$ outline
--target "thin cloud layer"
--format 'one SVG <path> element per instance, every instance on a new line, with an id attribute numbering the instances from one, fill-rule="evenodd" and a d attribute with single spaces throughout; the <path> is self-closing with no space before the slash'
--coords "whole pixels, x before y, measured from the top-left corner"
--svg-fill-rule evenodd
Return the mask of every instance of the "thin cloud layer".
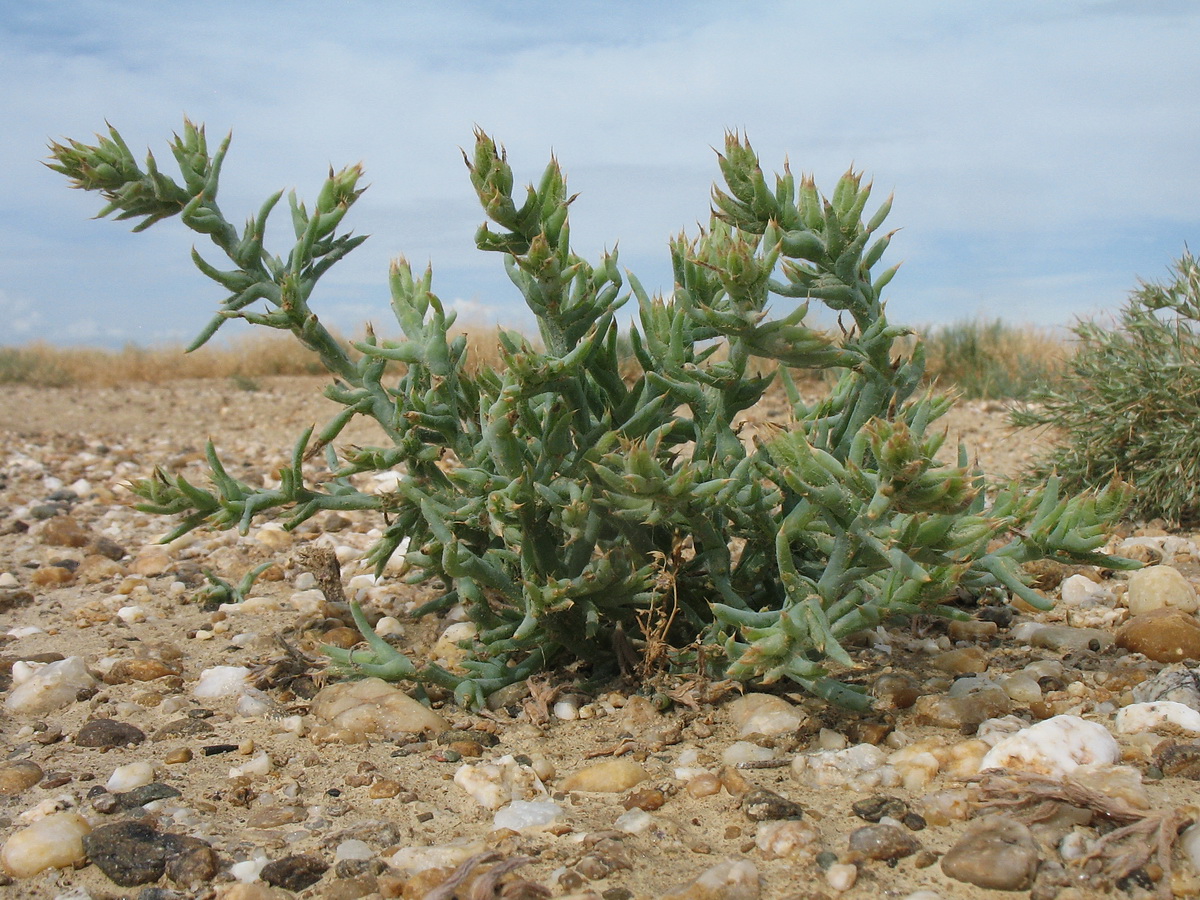
<path id="1" fill-rule="evenodd" d="M 0 11 L 0 73 L 6 85 L 0 161 L 9 177 L 0 201 L 0 279 L 5 309 L 22 311 L 0 341 L 155 342 L 190 338 L 221 296 L 186 259 L 193 238 L 171 222 L 131 238 L 121 224 L 89 222 L 99 205 L 38 164 L 49 138 L 85 137 L 111 121 L 131 143 L 167 162 L 166 139 L 186 115 L 208 124 L 210 140 L 235 132 L 220 201 L 231 221 L 239 221 L 279 186 L 313 197 L 328 166 L 363 160 L 371 186 L 347 222 L 372 238 L 322 282 L 314 305 L 338 329 L 354 333 L 365 317 L 387 326 L 386 266 L 395 254 L 434 264 L 436 289 L 446 301 L 505 324 L 522 324 L 521 305 L 498 259 L 474 250 L 471 238 L 481 219 L 459 154 L 477 124 L 504 143 L 519 178 L 535 179 L 553 151 L 580 197 L 572 211 L 578 251 L 592 258 L 619 242 L 621 260 L 651 286 L 670 291 L 666 239 L 708 217 L 708 189 L 717 172 L 712 150 L 727 129 L 747 130 L 767 169 L 812 170 L 826 191 L 851 163 L 875 180 L 879 201 L 895 190 L 893 258 L 906 261 L 890 292 L 893 318 L 918 324 L 984 315 L 1049 325 L 1119 306 L 1138 278 L 1158 278 L 1200 228 L 1199 61 L 1194 52 L 1200 13 L 1192 3 L 1031 2 L 938 4 L 694 3 L 687 7 L 629 2 L 412 4 L 216 2 L 194 8 L 135 0 L 120 4 L 68 1 Z M 274 248 L 285 252 L 288 225 L 280 216 Z"/>

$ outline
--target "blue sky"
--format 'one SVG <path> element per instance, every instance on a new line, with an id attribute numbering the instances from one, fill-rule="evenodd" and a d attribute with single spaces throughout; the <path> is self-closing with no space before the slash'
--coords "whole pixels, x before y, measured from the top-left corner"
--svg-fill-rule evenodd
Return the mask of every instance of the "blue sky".
<path id="1" fill-rule="evenodd" d="M 728 128 L 747 131 L 766 168 L 813 172 L 826 193 L 851 163 L 874 180 L 879 201 L 894 190 L 892 261 L 905 261 L 888 294 L 892 319 L 913 325 L 984 317 L 1051 326 L 1117 310 L 1139 279 L 1161 279 L 1186 243 L 1200 249 L 1200 3 L 1062 0 L 855 2 L 588 2 L 405 2 L 215 0 L 199 3 L 63 1 L 4 5 L 0 15 L 0 122 L 0 344 L 153 344 L 191 339 L 223 294 L 190 265 L 193 236 L 172 220 L 133 236 L 125 223 L 91 221 L 100 204 L 39 164 L 49 139 L 86 138 L 113 122 L 140 157 L 148 147 L 166 164 L 166 141 L 185 115 L 207 124 L 211 141 L 234 132 L 219 202 L 238 225 L 275 189 L 292 188 L 312 200 L 328 167 L 363 161 L 371 187 L 346 221 L 372 238 L 323 280 L 312 303 L 324 320 L 351 334 L 367 319 L 388 333 L 386 274 L 389 259 L 403 252 L 417 266 L 433 261 L 435 292 L 470 319 L 520 326 L 523 310 L 497 256 L 476 252 L 471 238 L 481 219 L 460 155 L 478 124 L 505 145 L 519 181 L 536 178 L 553 151 L 576 192 L 571 231 L 577 252 L 592 259 L 619 241 L 621 261 L 653 289 L 671 290 L 666 240 L 706 219 L 717 146 Z M 285 254 L 290 227 L 281 215 L 267 245 Z"/>

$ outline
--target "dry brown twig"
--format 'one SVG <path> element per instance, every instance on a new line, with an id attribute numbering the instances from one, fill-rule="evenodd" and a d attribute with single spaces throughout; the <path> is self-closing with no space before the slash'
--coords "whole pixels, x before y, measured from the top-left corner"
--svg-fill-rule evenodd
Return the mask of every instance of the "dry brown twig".
<path id="1" fill-rule="evenodd" d="M 1157 885 L 1157 894 L 1165 900 L 1173 896 L 1171 885 L 1172 853 L 1176 839 L 1181 830 L 1197 820 L 1197 811 L 1192 808 L 1176 808 L 1164 813 L 1140 809 L 1119 798 L 1106 795 L 1069 778 L 1061 781 L 1038 775 L 1018 773 L 980 775 L 968 780 L 979 784 L 983 800 L 979 811 L 1011 810 L 1029 822 L 1041 821 L 1054 814 L 1056 804 L 1063 803 L 1087 809 L 1104 818 L 1124 825 L 1099 837 L 1088 852 L 1074 863 L 1081 866 L 1093 860 L 1099 860 L 1105 873 L 1115 881 L 1125 878 L 1153 860 L 1162 869 Z"/>

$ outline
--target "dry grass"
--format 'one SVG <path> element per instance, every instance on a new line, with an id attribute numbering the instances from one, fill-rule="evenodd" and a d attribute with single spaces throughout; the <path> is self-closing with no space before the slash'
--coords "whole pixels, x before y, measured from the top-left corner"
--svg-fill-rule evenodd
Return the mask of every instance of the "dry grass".
<path id="1" fill-rule="evenodd" d="M 987 321 L 970 320 L 924 329 L 922 333 L 927 355 L 927 377 L 930 382 L 944 388 L 954 387 L 965 398 L 997 399 L 1002 398 L 1023 399 L 1037 384 L 1051 382 L 1061 375 L 1073 352 L 1073 346 L 1066 335 L 1028 325 L 1012 325 L 999 320 Z"/>
<path id="2" fill-rule="evenodd" d="M 232 379 L 245 389 L 253 389 L 257 377 L 322 374 L 320 362 L 289 334 L 247 334 L 219 346 L 207 346 L 187 355 L 181 346 L 129 347 L 116 351 L 91 348 L 60 348 L 41 343 L 0 349 L 0 383 L 17 383 L 56 387 L 83 384 L 106 386 L 135 382 L 159 383 L 179 379 Z M 925 329 L 929 379 L 942 387 L 954 387 L 967 397 L 1023 397 L 1037 380 L 1055 377 L 1072 353 L 1069 341 L 1047 330 L 990 322 L 967 322 Z M 503 368 L 497 326 L 468 324 L 462 327 L 469 340 L 468 370 Z M 627 363 L 628 375 L 638 369 L 631 353 Z"/>

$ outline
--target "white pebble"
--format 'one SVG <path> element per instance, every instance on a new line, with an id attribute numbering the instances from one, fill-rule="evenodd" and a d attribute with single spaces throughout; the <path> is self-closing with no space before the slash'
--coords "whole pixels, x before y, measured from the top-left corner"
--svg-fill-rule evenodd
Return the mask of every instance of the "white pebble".
<path id="1" fill-rule="evenodd" d="M 15 576 L 10 572 L 4 571 L 6 572 L 0 572 L 0 588 L 13 588 L 19 586 L 19 582 Z"/>
<path id="2" fill-rule="evenodd" d="M 0 851 L 0 866 L 11 875 L 20 878 L 30 877 L 49 868 L 65 868 L 86 860 L 82 840 L 92 829 L 83 816 L 75 812 L 62 812 L 43 818 L 31 825 L 12 833 Z"/>
<path id="3" fill-rule="evenodd" d="M 403 635 L 405 630 L 403 625 L 397 618 L 390 616 L 384 616 L 379 619 L 374 628 L 376 634 L 380 636 Z"/>
<path id="4" fill-rule="evenodd" d="M 850 889 L 856 882 L 858 871 L 856 866 L 852 864 L 838 863 L 830 866 L 825 873 L 826 881 L 833 890 L 843 892 Z"/>
<path id="5" fill-rule="evenodd" d="M 255 718 L 263 716 L 277 709 L 277 704 L 267 695 L 261 691 L 250 687 L 246 687 L 244 693 L 239 697 L 236 708 L 237 714 L 247 718 Z"/>
<path id="6" fill-rule="evenodd" d="M 334 858 L 336 862 L 346 859 L 361 860 L 373 859 L 376 854 L 369 845 L 363 841 L 355 839 L 347 839 L 337 845 Z"/>
<path id="7" fill-rule="evenodd" d="M 1200 824 L 1193 824 L 1182 832 L 1178 840 L 1178 846 L 1182 849 L 1184 854 L 1191 863 L 1193 869 L 1200 871 Z"/>
<path id="8" fill-rule="evenodd" d="M 1115 739 L 1103 725 L 1083 720 L 1077 716 L 1059 715 L 1037 723 L 998 742 L 985 756 L 981 764 L 981 771 L 992 769 L 1007 769 L 1035 773 L 1059 778 L 1081 765 L 1103 765 L 1116 763 L 1120 757 L 1120 749 Z"/>
<path id="9" fill-rule="evenodd" d="M 317 584 L 315 576 L 310 571 L 302 571 L 297 575 L 293 581 L 293 586 L 296 590 L 301 592 L 314 589 Z"/>
<path id="10" fill-rule="evenodd" d="M 480 851 L 483 846 L 479 843 L 461 843 L 427 846 L 412 846 L 402 847 L 386 860 L 393 868 L 412 874 L 435 868 L 453 869 Z"/>
<path id="11" fill-rule="evenodd" d="M 19 660 L 12 668 L 13 688 L 5 702 L 5 707 L 13 713 L 42 714 L 54 711 L 75 702 L 79 693 L 95 685 L 95 680 L 88 671 L 81 656 L 73 656 L 62 660 L 43 665 L 26 663 Z"/>
<path id="12" fill-rule="evenodd" d="M 251 859 L 232 864 L 229 868 L 229 872 L 239 883 L 250 883 L 258 880 L 262 870 L 269 862 L 268 858 L 264 855 L 259 854 Z"/>
<path id="13" fill-rule="evenodd" d="M 153 782 L 155 777 L 154 767 L 152 763 L 144 761 L 139 761 L 117 767 L 112 773 L 105 786 L 108 791 L 115 793 L 122 793 Z"/>
<path id="14" fill-rule="evenodd" d="M 28 637 L 35 634 L 44 633 L 42 628 L 34 626 L 26 626 L 22 627 L 15 627 L 7 632 L 8 636 L 17 639 Z"/>
<path id="15" fill-rule="evenodd" d="M 565 819 L 565 810 L 552 800 L 542 801 L 514 801 L 494 813 L 493 829 L 510 829 L 514 831 L 522 831 L 528 829 L 541 829 Z"/>
<path id="16" fill-rule="evenodd" d="M 1068 577 L 1061 583 L 1061 598 L 1064 605 L 1074 607 L 1080 606 L 1086 602 L 1105 602 L 1111 600 L 1111 595 L 1107 588 L 1084 575 L 1079 574 Z"/>
<path id="17" fill-rule="evenodd" d="M 772 820 L 759 823 L 756 829 L 755 843 L 766 859 L 777 859 L 794 856 L 801 850 L 810 856 L 815 855 L 819 834 L 811 825 L 798 820 Z"/>
<path id="18" fill-rule="evenodd" d="M 773 749 L 760 746 L 749 741 L 737 741 L 727 747 L 722 754 L 722 760 L 726 765 L 735 766 L 740 763 L 767 760 L 774 758 L 776 754 Z"/>
<path id="19" fill-rule="evenodd" d="M 202 671 L 200 677 L 193 689 L 193 695 L 198 698 L 209 699 L 235 695 L 241 693 L 244 689 L 251 672 L 250 668 L 237 666 L 216 666 Z"/>
<path id="20" fill-rule="evenodd" d="M 737 730 L 739 737 L 744 737 L 756 733 L 767 735 L 781 734 L 796 731 L 804 722 L 807 716 L 802 710 L 785 699 L 776 695 L 761 693 L 749 693 L 728 704 L 726 709 L 732 723 Z"/>
<path id="21" fill-rule="evenodd" d="M 318 589 L 305 589 L 292 594 L 288 603 L 302 616 L 310 616 L 319 614 L 325 609 L 326 599 L 322 591 Z"/>
<path id="22" fill-rule="evenodd" d="M 893 767 L 886 764 L 887 754 L 878 747 L 864 743 L 842 750 L 821 751 L 797 755 L 792 762 L 793 777 L 803 784 L 819 787 L 848 786 L 857 791 L 862 791 L 895 786 L 900 783 L 899 775 Z"/>
<path id="23" fill-rule="evenodd" d="M 147 618 L 147 614 L 145 608 L 137 605 L 123 606 L 117 612 L 117 617 L 127 624 L 132 624 L 144 622 Z"/>
<path id="24" fill-rule="evenodd" d="M 552 710 L 555 717 L 560 720 L 565 721 L 570 721 L 579 718 L 579 706 L 574 700 L 561 700 L 554 703 Z"/>
<path id="25" fill-rule="evenodd" d="M 271 773 L 274 767 L 270 756 L 266 751 L 262 751 L 245 764 L 230 769 L 229 775 L 230 779 L 248 776 L 263 776 Z"/>
<path id="26" fill-rule="evenodd" d="M 531 766 L 520 764 L 509 754 L 492 762 L 473 765 L 464 763 L 455 773 L 453 781 L 485 809 L 495 810 L 509 802 L 519 800 L 526 801 L 548 799 L 548 791 Z"/>
<path id="27" fill-rule="evenodd" d="M 1116 726 L 1118 731 L 1125 734 L 1133 734 L 1154 731 L 1164 726 L 1172 726 L 1193 733 L 1200 733 L 1200 713 L 1180 702 L 1163 700 L 1159 701 L 1131 704 L 1119 710 L 1116 716 Z"/>
<path id="28" fill-rule="evenodd" d="M 654 817 L 648 812 L 639 808 L 634 808 L 624 813 L 614 821 L 613 827 L 617 830 L 627 834 L 639 834 L 648 830 L 654 825 Z"/>

